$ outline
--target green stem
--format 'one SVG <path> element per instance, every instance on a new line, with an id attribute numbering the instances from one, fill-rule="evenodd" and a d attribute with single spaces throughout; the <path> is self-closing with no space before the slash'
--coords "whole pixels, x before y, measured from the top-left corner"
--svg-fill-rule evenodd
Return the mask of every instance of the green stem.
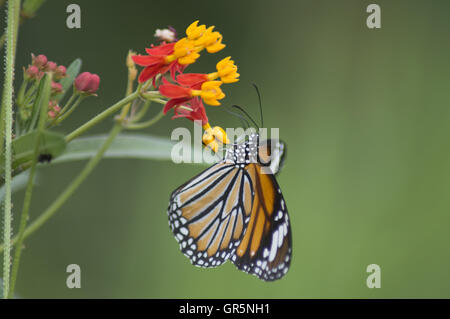
<path id="1" fill-rule="evenodd" d="M 73 93 L 71 97 L 69 99 L 66 104 L 61 110 L 59 114 L 59 116 L 63 115 L 69 108 L 74 101 L 75 99 L 78 95 L 79 94 Z"/>
<path id="2" fill-rule="evenodd" d="M 0 49 L 2 48 L 5 42 L 6 36 L 6 34 L 2 34 L 0 37 Z"/>
<path id="3" fill-rule="evenodd" d="M 20 0 L 19 0 L 17 4 L 16 4 L 18 9 L 15 13 L 15 17 L 14 21 L 11 21 L 13 25 L 15 23 L 14 28 L 9 28 L 7 24 L 7 29 L 3 35 L 2 35 L 0 39 L 2 46 L 6 39 L 6 35 L 7 35 L 9 31 L 14 33 L 17 37 L 18 31 L 18 27 L 19 23 L 16 21 L 19 21 L 20 5 Z M 4 150 L 4 142 L 5 124 L 6 108 L 4 107 L 3 106 L 0 112 L 0 154 L 3 154 Z M 13 51 L 13 55 L 15 58 L 15 53 L 16 47 L 15 49 L 16 40 L 12 39 L 10 43 L 11 45 L 12 43 L 11 48 Z M 10 22 L 9 18 L 9 14 L 7 18 L 9 24 L 9 22 Z M 8 55 L 6 51 L 5 56 Z M 9 6 L 8 9 L 9 11 Z M 1 50 L 1 45 L 0 48 Z"/>
<path id="4" fill-rule="evenodd" d="M 9 293 L 9 298 L 13 297 L 18 272 L 19 268 L 22 249 L 24 238 L 24 234 L 28 218 L 35 175 L 38 161 L 39 149 L 42 133 L 44 130 L 47 117 L 48 107 L 50 96 L 52 78 L 51 75 L 46 75 L 44 81 L 43 94 L 40 105 L 40 113 L 34 149 L 33 158 L 25 194 L 23 206 L 20 221 L 17 243 L 14 256 Z"/>
<path id="5" fill-rule="evenodd" d="M 144 122 L 136 123 L 132 123 L 125 125 L 125 128 L 128 129 L 136 130 L 146 128 L 153 125 L 154 124 L 161 119 L 164 115 L 163 110 L 161 110 L 156 116 L 149 120 Z"/>
<path id="6" fill-rule="evenodd" d="M 66 141 L 68 142 L 79 136 L 87 131 L 108 117 L 116 112 L 122 107 L 126 105 L 130 102 L 139 97 L 139 92 L 137 89 L 135 92 L 121 100 L 107 109 L 90 120 L 66 136 Z"/>
<path id="7" fill-rule="evenodd" d="M 39 86 L 40 80 L 34 80 L 33 84 L 31 86 L 24 95 L 22 105 L 26 106 L 30 101 L 33 97 L 33 96 L 36 92 Z"/>
<path id="8" fill-rule="evenodd" d="M 13 85 L 14 75 L 15 53 L 15 47 L 17 35 L 20 6 L 20 0 L 8 0 L 6 40 L 6 65 L 4 85 L 1 122 L 4 123 L 0 142 L 3 147 L 3 136 L 5 139 L 5 188 L 4 213 L 4 243 L 5 247 L 4 251 L 3 274 L 3 299 L 8 297 L 10 278 L 11 246 L 11 242 L 12 224 L 11 226 L 12 214 L 11 196 L 12 154 L 11 146 L 12 140 L 12 126 L 13 118 L 12 114 L 13 100 Z"/>
<path id="9" fill-rule="evenodd" d="M 24 79 L 18 92 L 16 102 L 17 106 L 19 107 L 23 106 L 23 104 L 25 96 L 25 92 L 28 85 L 29 81 L 28 79 Z"/>
<path id="10" fill-rule="evenodd" d="M 21 125 L 22 120 L 19 109 L 25 107 L 23 103 L 24 102 L 24 98 L 25 92 L 29 82 L 29 79 L 25 78 L 23 81 L 17 94 L 16 104 L 15 125 L 15 136 L 17 137 L 21 135 Z"/>
<path id="11" fill-rule="evenodd" d="M 68 111 L 64 114 L 63 114 L 55 120 L 53 125 L 55 125 L 59 124 L 72 114 L 72 113 L 77 107 L 83 99 L 83 98 L 81 95 L 79 98 Z"/>
<path id="12" fill-rule="evenodd" d="M 131 122 L 137 122 L 142 119 L 142 118 L 146 113 L 151 103 L 151 101 L 149 100 L 147 100 L 142 107 L 141 106 L 139 110 L 137 113 L 133 114 L 134 112 L 133 113 L 134 109 L 133 111 L 132 109 Z"/>

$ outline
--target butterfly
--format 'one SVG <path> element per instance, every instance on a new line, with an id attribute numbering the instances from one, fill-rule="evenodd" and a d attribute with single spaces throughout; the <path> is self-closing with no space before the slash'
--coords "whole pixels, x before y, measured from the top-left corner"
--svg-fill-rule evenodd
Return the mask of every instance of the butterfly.
<path id="1" fill-rule="evenodd" d="M 287 207 L 280 188 L 275 178 L 282 164 L 285 152 L 285 144 L 277 140 L 270 139 L 261 141 L 258 133 L 252 133 L 245 142 L 230 145 L 227 149 L 224 158 L 176 189 L 171 195 L 168 209 L 169 225 L 182 251 L 196 267 L 216 267 L 229 260 L 240 270 L 252 274 L 265 281 L 271 281 L 279 279 L 287 273 L 291 262 L 292 250 L 292 237 Z"/>

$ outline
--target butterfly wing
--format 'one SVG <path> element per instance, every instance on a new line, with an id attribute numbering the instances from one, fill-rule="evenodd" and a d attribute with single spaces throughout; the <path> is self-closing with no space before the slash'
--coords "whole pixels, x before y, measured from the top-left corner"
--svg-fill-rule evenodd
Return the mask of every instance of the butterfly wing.
<path id="1" fill-rule="evenodd" d="M 179 243 L 181 251 L 189 258 L 195 266 L 212 267 L 218 266 L 228 259 L 240 243 L 250 218 L 253 199 L 253 186 L 251 178 L 246 170 L 228 161 L 221 161 L 207 169 L 174 191 L 171 196 L 168 210 L 169 224 L 176 239 Z"/>
<path id="2" fill-rule="evenodd" d="M 251 177 L 253 186 L 255 190 L 250 220 L 243 238 L 231 259 L 238 269 L 254 275 L 263 280 L 270 281 L 278 279 L 286 274 L 290 266 L 292 249 L 292 239 L 288 213 L 283 196 L 273 174 L 263 174 L 263 168 L 258 164 L 249 164 L 246 168 Z"/>
<path id="3" fill-rule="evenodd" d="M 271 139 L 260 141 L 258 149 L 258 163 L 263 166 L 267 168 L 266 173 L 274 174 L 276 176 L 280 171 L 283 166 L 286 155 L 286 148 L 285 143 L 279 140 Z"/>

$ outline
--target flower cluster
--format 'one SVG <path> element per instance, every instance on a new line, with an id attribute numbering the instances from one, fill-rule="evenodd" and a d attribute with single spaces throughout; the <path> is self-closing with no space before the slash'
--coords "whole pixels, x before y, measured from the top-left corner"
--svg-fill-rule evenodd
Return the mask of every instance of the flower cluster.
<path id="1" fill-rule="evenodd" d="M 59 65 L 53 61 L 49 61 L 45 55 L 41 54 L 36 56 L 32 54 L 31 64 L 24 70 L 24 81 L 25 85 L 23 88 L 25 91 L 29 82 L 33 83 L 31 88 L 27 94 L 21 95 L 19 92 L 18 104 L 21 108 L 20 113 L 23 119 L 27 119 L 32 114 L 32 101 L 34 89 L 38 86 L 39 82 L 45 73 L 52 73 L 51 94 L 51 100 L 49 104 L 49 110 L 48 114 L 51 119 L 59 112 L 60 108 L 57 103 L 56 98 L 59 94 L 63 93 L 63 88 L 60 80 L 67 76 L 67 68 L 63 65 Z"/>
<path id="2" fill-rule="evenodd" d="M 210 73 L 184 73 L 187 66 L 196 62 L 201 52 L 205 50 L 209 53 L 215 53 L 226 47 L 222 42 L 222 36 L 218 31 L 214 31 L 214 26 L 199 25 L 199 21 L 194 21 L 186 30 L 186 36 L 176 41 L 176 34 L 173 28 L 169 30 L 157 30 L 155 35 L 159 38 L 169 40 L 168 42 L 164 41 L 159 45 L 146 48 L 147 55 L 136 55 L 132 56 L 133 61 L 144 68 L 141 72 L 138 79 L 141 84 L 151 80 L 153 85 L 161 95 L 169 99 L 164 108 L 164 114 L 174 109 L 174 118 L 183 117 L 195 122 L 199 121 L 205 131 L 203 142 L 216 152 L 220 144 L 229 143 L 225 133 L 220 127 L 211 128 L 206 113 L 203 103 L 214 106 L 221 105 L 219 101 L 226 96 L 221 87 L 225 83 L 233 83 L 239 81 L 239 73 L 237 73 L 237 67 L 231 57 L 227 57 L 218 62 L 214 71 Z M 162 76 L 161 82 L 157 85 L 157 76 Z M 170 78 L 164 77 L 166 73 L 170 73 Z M 169 42 L 172 38 L 175 42 Z"/>
<path id="3" fill-rule="evenodd" d="M 63 65 L 59 65 L 56 63 L 48 60 L 47 56 L 40 54 L 36 56 L 32 54 L 31 64 L 24 70 L 24 80 L 18 94 L 17 102 L 19 118 L 15 119 L 24 126 L 26 130 L 34 128 L 29 126 L 34 122 L 30 120 L 33 113 L 33 108 L 40 82 L 45 73 L 51 73 L 52 77 L 49 106 L 48 104 L 48 119 L 54 121 L 68 109 L 70 105 L 64 108 L 60 107 L 59 103 L 68 88 L 63 87 L 61 80 L 67 77 L 67 68 Z M 78 95 L 80 98 L 90 95 L 94 95 L 98 89 L 100 80 L 99 76 L 88 72 L 83 72 L 74 79 L 74 89 L 73 98 L 69 99 L 73 102 Z"/>

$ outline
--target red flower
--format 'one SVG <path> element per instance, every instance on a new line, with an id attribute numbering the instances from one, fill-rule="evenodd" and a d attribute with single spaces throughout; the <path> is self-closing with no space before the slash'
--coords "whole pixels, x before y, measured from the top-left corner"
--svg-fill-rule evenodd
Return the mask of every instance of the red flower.
<path id="1" fill-rule="evenodd" d="M 178 104 L 188 100 L 193 97 L 200 96 L 204 102 L 210 105 L 220 105 L 219 100 L 224 98 L 225 96 L 220 87 L 222 83 L 221 81 L 206 81 L 201 83 L 199 89 L 189 87 L 185 87 L 171 83 L 167 80 L 163 78 L 163 84 L 159 86 L 159 93 L 171 99 L 166 103 L 165 109 L 167 110 Z"/>
<path id="2" fill-rule="evenodd" d="M 175 114 L 171 119 L 183 117 L 190 119 L 192 121 L 202 121 L 202 126 L 208 123 L 208 119 L 206 113 L 202 100 L 198 97 L 191 97 L 191 88 L 182 87 L 171 83 L 163 78 L 163 84 L 159 88 L 160 93 L 171 98 L 165 105 L 163 111 L 165 115 L 171 108 L 175 108 Z"/>
<path id="3" fill-rule="evenodd" d="M 150 48 L 146 48 L 147 55 L 138 55 L 132 56 L 133 61 L 137 64 L 145 67 L 142 71 L 139 76 L 139 82 L 142 83 L 154 77 L 158 74 L 163 74 L 170 71 L 171 75 L 174 80 L 176 72 L 182 73 L 186 66 L 179 64 L 176 59 L 171 61 L 166 58 L 171 55 L 174 51 L 175 43 L 163 43 L 158 46 L 153 46 Z"/>
<path id="4" fill-rule="evenodd" d="M 195 73 L 185 73 L 187 74 L 182 74 L 178 75 L 176 79 L 179 84 L 183 86 L 189 87 L 195 89 L 201 89 L 201 85 L 205 82 L 208 81 L 208 76 L 207 74 Z"/>
<path id="5" fill-rule="evenodd" d="M 186 103 L 181 106 L 175 107 L 175 114 L 172 119 L 184 117 L 192 121 L 201 121 L 201 125 L 203 126 L 207 124 L 208 120 L 204 106 L 201 99 L 197 97 L 191 99 Z"/>
<path id="6" fill-rule="evenodd" d="M 162 80 L 163 84 L 159 86 L 159 92 L 163 95 L 170 98 L 168 102 L 165 105 L 163 111 L 165 115 L 170 109 L 176 106 L 183 104 L 192 99 L 191 92 L 191 88 L 182 87 L 171 83 L 164 78 Z"/>
<path id="7" fill-rule="evenodd" d="M 169 100 L 165 105 L 163 109 L 163 113 L 165 114 L 171 109 L 176 106 L 178 106 L 192 99 L 189 97 L 184 97 L 182 98 L 174 98 Z"/>
<path id="8" fill-rule="evenodd" d="M 191 94 L 192 89 L 189 87 L 185 87 L 170 83 L 169 81 L 164 78 L 162 80 L 163 84 L 159 86 L 159 92 L 163 95 L 167 97 L 172 99 L 175 98 L 188 98 L 188 99 L 192 97 Z"/>

